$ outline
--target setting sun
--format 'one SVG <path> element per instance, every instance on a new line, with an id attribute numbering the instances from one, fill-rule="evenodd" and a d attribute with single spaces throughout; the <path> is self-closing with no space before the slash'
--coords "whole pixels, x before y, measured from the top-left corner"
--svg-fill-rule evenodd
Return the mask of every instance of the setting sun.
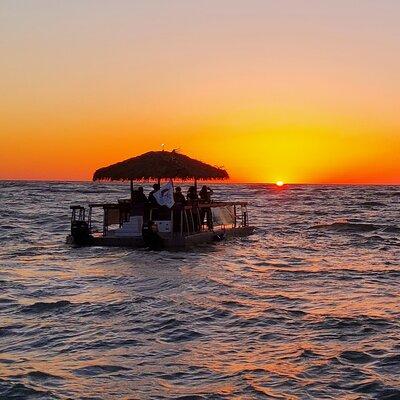
<path id="1" fill-rule="evenodd" d="M 284 183 L 283 181 L 277 181 L 276 184 L 276 186 L 281 187 L 285 184 Z"/>

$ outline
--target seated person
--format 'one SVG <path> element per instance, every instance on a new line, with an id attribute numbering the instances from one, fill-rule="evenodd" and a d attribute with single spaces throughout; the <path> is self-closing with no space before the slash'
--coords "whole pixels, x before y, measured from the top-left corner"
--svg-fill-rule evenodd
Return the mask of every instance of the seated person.
<path id="1" fill-rule="evenodd" d="M 203 203 L 210 203 L 211 201 L 211 196 L 213 193 L 212 189 L 204 185 L 200 191 L 199 193 L 200 201 Z"/>

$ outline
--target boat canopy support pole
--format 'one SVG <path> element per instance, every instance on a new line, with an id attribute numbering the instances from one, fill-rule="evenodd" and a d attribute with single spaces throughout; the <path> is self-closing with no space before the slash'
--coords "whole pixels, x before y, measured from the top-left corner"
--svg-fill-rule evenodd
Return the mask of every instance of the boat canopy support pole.
<path id="1" fill-rule="evenodd" d="M 184 212 L 185 211 L 181 210 L 181 215 L 180 222 L 181 220 L 180 229 L 180 235 L 183 236 L 183 224 L 184 216 Z"/>
<path id="2" fill-rule="evenodd" d="M 131 198 L 131 200 L 133 203 L 133 181 L 131 178 L 130 183 Z"/>
<path id="3" fill-rule="evenodd" d="M 173 238 L 174 234 L 174 213 L 172 208 L 170 212 L 171 228 L 171 238 Z"/>

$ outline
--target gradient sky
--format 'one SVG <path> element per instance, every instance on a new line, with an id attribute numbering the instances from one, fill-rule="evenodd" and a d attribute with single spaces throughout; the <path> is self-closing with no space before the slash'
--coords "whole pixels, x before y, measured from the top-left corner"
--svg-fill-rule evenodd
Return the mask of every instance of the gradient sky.
<path id="1" fill-rule="evenodd" d="M 2 148 L 0 162 L 0 179 L 52 179 L 85 180 L 99 167 L 151 150 L 179 148 L 181 152 L 228 169 L 233 181 L 251 182 L 358 183 L 400 183 L 400 0 L 148 0 L 134 1 L 68 0 L 0 0 L 0 141 Z"/>

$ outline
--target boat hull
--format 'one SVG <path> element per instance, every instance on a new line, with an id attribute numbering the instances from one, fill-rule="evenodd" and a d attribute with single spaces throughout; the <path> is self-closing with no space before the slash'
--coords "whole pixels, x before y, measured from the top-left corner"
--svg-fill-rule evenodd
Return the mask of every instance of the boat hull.
<path id="1" fill-rule="evenodd" d="M 249 235 L 253 233 L 255 228 L 251 226 L 247 226 L 245 227 L 228 228 L 215 231 L 206 231 L 186 236 L 177 235 L 175 236 L 166 235 L 164 236 L 160 235 L 162 245 L 156 247 L 171 249 L 180 249 L 223 240 L 232 237 L 240 237 Z M 67 238 L 67 243 L 72 245 L 81 246 L 93 246 L 116 247 L 124 247 L 135 248 L 152 247 L 141 237 L 126 237 L 104 236 L 93 236 L 91 235 L 85 243 L 76 243 L 70 234 Z"/>

